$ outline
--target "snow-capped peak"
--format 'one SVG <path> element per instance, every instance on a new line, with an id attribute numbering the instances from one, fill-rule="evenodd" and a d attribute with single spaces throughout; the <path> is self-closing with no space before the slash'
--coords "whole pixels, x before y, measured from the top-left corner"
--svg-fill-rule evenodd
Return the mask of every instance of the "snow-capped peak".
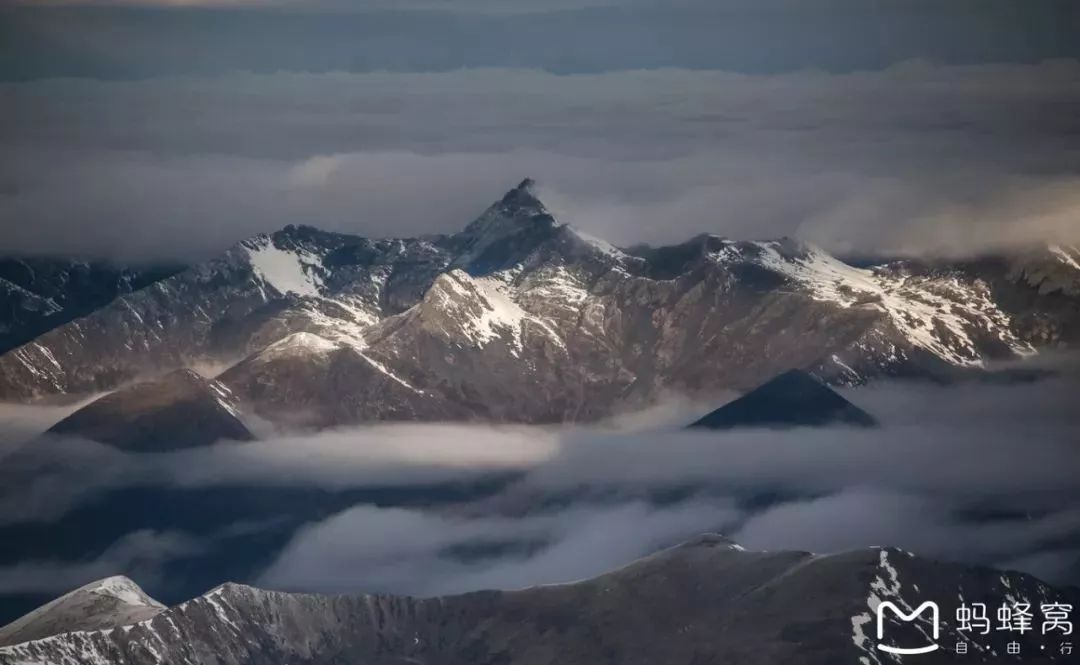
<path id="1" fill-rule="evenodd" d="M 287 336 L 271 344 L 258 354 L 259 359 L 268 359 L 286 356 L 330 353 L 341 348 L 340 344 L 315 334 L 307 332 L 298 332 Z"/>
<path id="2" fill-rule="evenodd" d="M 112 597 L 130 605 L 142 605 L 152 607 L 165 607 L 151 598 L 132 580 L 126 576 L 119 575 L 106 578 L 82 587 L 85 591 L 99 595 Z"/>
<path id="3" fill-rule="evenodd" d="M 531 179 L 527 179 L 508 192 L 462 231 L 451 238 L 456 255 L 453 265 L 468 268 L 471 273 L 484 273 L 507 267 L 507 263 L 513 263 L 517 255 L 529 252 L 545 240 L 551 238 L 561 225 L 537 197 L 535 191 L 535 184 Z"/>
<path id="4" fill-rule="evenodd" d="M 85 585 L 59 597 L 0 629 L 0 645 L 16 644 L 68 631 L 101 629 L 130 624 L 150 618 L 164 610 L 165 606 L 150 597 L 132 580 L 124 576 L 112 576 Z"/>
<path id="5" fill-rule="evenodd" d="M 533 223 L 541 223 L 554 224 L 554 217 L 548 209 L 538 197 L 535 182 L 527 178 L 516 187 L 510 190 L 497 202 L 489 207 L 487 211 L 464 229 L 463 234 L 473 236 L 511 225 L 522 225 L 527 226 Z"/>
<path id="6" fill-rule="evenodd" d="M 526 177 L 517 186 L 506 193 L 500 202 L 504 207 L 509 208 L 529 209 L 539 212 L 548 212 L 546 208 L 538 197 L 536 182 L 531 178 Z"/>

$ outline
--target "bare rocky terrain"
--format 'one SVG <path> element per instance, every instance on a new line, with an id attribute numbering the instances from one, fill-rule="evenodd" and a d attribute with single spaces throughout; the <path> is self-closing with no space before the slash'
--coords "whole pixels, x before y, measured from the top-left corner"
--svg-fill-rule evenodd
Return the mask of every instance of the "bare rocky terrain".
<path id="1" fill-rule="evenodd" d="M 748 552 L 720 536 L 707 535 L 588 581 L 503 592 L 478 592 L 459 596 L 420 598 L 362 595 L 328 596 L 280 593 L 230 583 L 129 626 L 65 634 L 0 648 L 0 664 L 17 665 L 46 662 L 112 665 L 364 664 L 515 665 L 583 665 L 599 663 L 691 665 L 714 663 L 837 665 L 898 662 L 877 648 L 875 609 L 886 600 L 908 611 L 929 600 L 941 604 L 938 650 L 919 657 L 919 663 L 988 662 L 1005 651 L 1005 641 L 1017 639 L 1032 656 L 1023 662 L 1069 662 L 1054 649 L 1039 649 L 1054 639 L 1035 634 L 972 636 L 958 631 L 952 613 L 960 601 L 998 606 L 1002 601 L 1035 603 L 1078 602 L 1077 589 L 1054 589 L 1027 575 L 925 560 L 897 549 L 867 549 L 826 556 L 799 552 Z M 895 646 L 926 645 L 933 630 L 928 614 L 906 624 L 889 615 L 887 640 Z M 954 653 L 959 641 L 969 643 L 969 654 Z"/>

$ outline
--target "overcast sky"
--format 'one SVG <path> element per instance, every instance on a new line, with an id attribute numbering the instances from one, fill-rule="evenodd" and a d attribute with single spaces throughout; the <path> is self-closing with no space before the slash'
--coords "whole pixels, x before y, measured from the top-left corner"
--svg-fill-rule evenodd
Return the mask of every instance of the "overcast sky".
<path id="1" fill-rule="evenodd" d="M 525 175 L 540 180 L 544 199 L 564 220 L 619 244 L 677 242 L 704 230 L 740 238 L 796 235 L 838 252 L 965 253 L 1034 241 L 1080 242 L 1080 65 L 1074 37 L 1080 24 L 1075 2 L 1001 0 L 796 2 L 789 0 L 699 2 L 479 0 L 378 0 L 7 2 L 0 13 L 0 252 L 83 253 L 127 259 L 204 258 L 251 234 L 298 222 L 376 236 L 456 231 Z"/>

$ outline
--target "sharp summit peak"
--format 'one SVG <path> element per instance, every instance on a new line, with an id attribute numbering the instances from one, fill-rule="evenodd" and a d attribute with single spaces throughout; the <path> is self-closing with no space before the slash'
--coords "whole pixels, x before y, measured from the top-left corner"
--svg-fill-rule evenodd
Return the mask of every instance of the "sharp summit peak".
<path id="1" fill-rule="evenodd" d="M 543 209 L 544 207 L 538 196 L 536 181 L 530 177 L 526 177 L 515 187 L 507 192 L 502 198 L 501 203 L 504 206 L 527 207 L 535 207 Z"/>

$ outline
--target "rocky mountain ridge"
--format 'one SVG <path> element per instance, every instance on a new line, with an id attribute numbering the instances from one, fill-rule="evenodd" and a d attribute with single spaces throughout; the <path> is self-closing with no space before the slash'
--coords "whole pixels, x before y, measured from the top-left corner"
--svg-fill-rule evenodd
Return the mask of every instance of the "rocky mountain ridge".
<path id="1" fill-rule="evenodd" d="M 0 400 L 21 401 L 63 398 L 112 388 L 140 377 L 200 364 L 229 367 L 219 378 L 245 406 L 264 418 L 321 427 L 373 420 L 472 419 L 533 422 L 586 421 L 647 403 L 668 392 L 702 396 L 726 390 L 747 390 L 790 368 L 803 368 L 832 384 L 858 384 L 882 376 L 949 377 L 1080 341 L 1080 305 L 1070 280 L 1080 279 L 1080 250 L 1061 247 L 1024 255 L 1022 262 L 987 260 L 942 264 L 899 262 L 868 268 L 851 266 L 812 246 L 789 239 L 750 242 L 703 235 L 675 247 L 620 250 L 555 219 L 526 179 L 457 235 L 379 241 L 298 226 L 243 241 L 220 257 L 148 286 L 0 356 Z"/>
<path id="2" fill-rule="evenodd" d="M 89 313 L 122 295 L 129 294 L 180 271 L 183 266 L 169 265 L 127 266 L 112 262 L 62 257 L 10 257 L 0 257 L 0 354 L 21 345 L 50 330 Z"/>
<path id="3" fill-rule="evenodd" d="M 106 665 L 288 663 L 311 665 L 350 662 L 384 665 L 404 662 L 449 665 L 572 665 L 602 662 L 684 665 L 719 662 L 828 664 L 855 663 L 878 665 L 897 661 L 877 648 L 875 613 L 887 601 L 907 612 L 927 601 L 940 604 L 938 649 L 919 658 L 925 663 L 988 662 L 1005 651 L 1004 641 L 1017 640 L 1032 657 L 1024 662 L 1067 662 L 1052 638 L 1037 633 L 974 635 L 959 631 L 953 616 L 957 604 L 984 602 L 993 608 L 1003 603 L 1077 603 L 1077 589 L 1054 589 L 1027 575 L 925 560 L 900 550 L 875 548 L 828 555 L 799 552 L 748 552 L 721 536 L 707 535 L 587 581 L 509 591 L 490 591 L 427 599 L 368 595 L 328 596 L 282 593 L 228 583 L 130 626 L 62 634 L 0 648 L 0 665 L 20 665 L 44 662 Z M 888 614 L 889 644 L 922 646 L 932 639 L 930 617 L 925 614 L 908 624 Z M 960 641 L 970 647 L 967 656 L 954 653 Z"/>

